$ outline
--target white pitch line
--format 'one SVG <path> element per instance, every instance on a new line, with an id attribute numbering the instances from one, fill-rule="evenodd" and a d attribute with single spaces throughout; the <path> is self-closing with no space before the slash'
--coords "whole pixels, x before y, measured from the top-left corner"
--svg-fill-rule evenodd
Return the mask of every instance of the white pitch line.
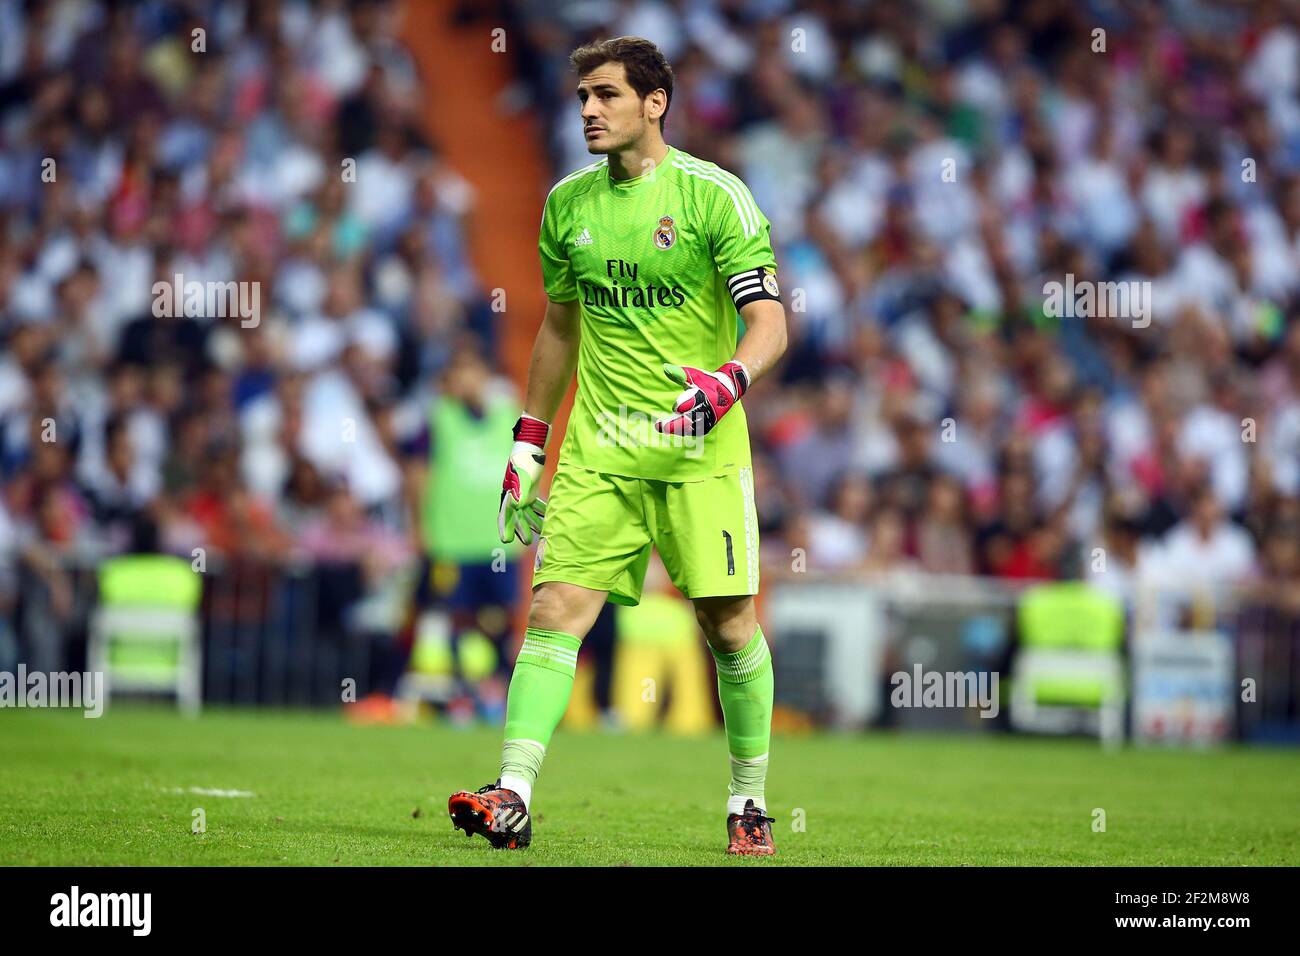
<path id="1" fill-rule="evenodd" d="M 174 787 L 172 788 L 164 788 L 165 792 L 178 794 L 183 793 L 190 793 L 199 795 L 220 797 L 243 798 L 256 797 L 254 792 L 231 789 L 224 789 L 193 787 L 185 788 Z"/>

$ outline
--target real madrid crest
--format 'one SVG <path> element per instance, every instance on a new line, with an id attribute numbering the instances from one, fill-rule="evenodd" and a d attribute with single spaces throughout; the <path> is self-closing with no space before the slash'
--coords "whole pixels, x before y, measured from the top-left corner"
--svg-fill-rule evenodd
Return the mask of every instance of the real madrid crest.
<path id="1" fill-rule="evenodd" d="M 673 218 L 669 215 L 660 218 L 653 237 L 656 248 L 666 250 L 674 244 L 676 237 Z"/>
<path id="2" fill-rule="evenodd" d="M 779 289 L 775 273 L 764 267 L 762 283 L 765 290 L 771 295 L 775 297 L 779 296 Z"/>

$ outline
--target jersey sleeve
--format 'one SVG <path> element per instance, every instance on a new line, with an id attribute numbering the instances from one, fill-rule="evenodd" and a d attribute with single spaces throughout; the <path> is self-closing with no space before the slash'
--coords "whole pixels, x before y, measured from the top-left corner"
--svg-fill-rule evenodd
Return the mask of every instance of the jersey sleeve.
<path id="1" fill-rule="evenodd" d="M 539 250 L 544 289 L 549 299 L 558 302 L 569 302 L 578 298 L 576 283 L 568 253 L 560 233 L 560 225 L 557 221 L 559 206 L 556 191 L 552 191 L 545 203 L 540 231 Z"/>
<path id="2" fill-rule="evenodd" d="M 714 260 L 719 273 L 728 280 L 740 273 L 765 268 L 774 274 L 777 267 L 770 240 L 770 224 L 757 205 L 748 189 L 740 179 L 722 171 L 711 196 L 709 220 Z"/>

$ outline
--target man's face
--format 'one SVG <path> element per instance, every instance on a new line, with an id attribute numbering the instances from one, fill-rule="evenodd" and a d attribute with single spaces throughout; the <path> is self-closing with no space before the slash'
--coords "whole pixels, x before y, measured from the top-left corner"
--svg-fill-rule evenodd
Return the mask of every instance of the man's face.
<path id="1" fill-rule="evenodd" d="M 448 370 L 445 388 L 447 394 L 465 403 L 476 405 L 481 401 L 484 387 L 490 370 L 475 356 L 465 355 L 456 359 Z"/>
<path id="2" fill-rule="evenodd" d="M 642 139 L 652 122 L 657 124 L 658 120 L 649 118 L 646 111 L 656 98 L 654 93 L 642 100 L 628 82 L 624 65 L 616 62 L 607 62 L 583 75 L 577 89 L 587 146 L 590 153 L 601 154 L 616 152 Z"/>
<path id="3" fill-rule="evenodd" d="M 1201 530 L 1207 532 L 1216 526 L 1220 517 L 1217 499 L 1211 494 L 1204 494 L 1197 500 L 1194 512 L 1194 520 Z"/>

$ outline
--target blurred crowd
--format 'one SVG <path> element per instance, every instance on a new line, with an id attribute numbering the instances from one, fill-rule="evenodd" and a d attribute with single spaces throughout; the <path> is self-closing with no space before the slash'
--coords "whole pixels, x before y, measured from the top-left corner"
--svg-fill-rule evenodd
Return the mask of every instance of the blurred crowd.
<path id="1" fill-rule="evenodd" d="M 1138 579 L 1178 586 L 1246 583 L 1294 598 L 1300 570 L 1300 243 L 1300 4 L 1121 0 L 978 0 L 852 3 L 833 0 L 636 0 L 606 5 L 517 2 L 512 6 L 533 42 L 525 62 L 535 103 L 548 112 L 556 174 L 586 160 L 565 54 L 575 43 L 599 35 L 639 34 L 656 41 L 675 67 L 676 86 L 665 129 L 669 142 L 740 174 L 769 218 L 793 335 L 785 366 L 748 398 L 765 558 L 772 573 L 808 571 L 973 573 L 1015 579 L 1087 576 L 1125 596 Z M 1044 284 L 1140 281 L 1150 293 L 1150 315 L 1052 318 Z"/>
<path id="2" fill-rule="evenodd" d="M 497 107 L 538 114 L 557 177 L 587 162 L 566 54 L 597 35 L 642 34 L 658 42 L 676 69 L 667 140 L 741 175 L 770 220 L 792 330 L 788 358 L 748 398 L 766 574 L 942 572 L 1019 579 L 1087 576 L 1125 595 L 1139 578 L 1174 584 L 1247 582 L 1295 602 L 1300 575 L 1300 151 L 1300 38 L 1296 3 L 956 0 L 877 2 L 754 0 L 629 0 L 607 3 L 505 1 L 462 5 L 461 19 L 506 24 L 521 81 Z M 181 555 L 354 562 L 378 579 L 420 555 L 419 508 L 430 404 L 453 355 L 496 348 L 493 314 L 464 250 L 473 190 L 426 137 L 417 112 L 427 92 L 398 33 L 398 0 L 137 0 L 0 0 L 0 629 L 24 600 L 56 624 L 80 613 L 66 569 L 147 543 Z M 1150 324 L 1123 317 L 1055 318 L 1046 314 L 1044 284 L 1065 279 L 1149 283 Z M 234 281 L 259 284 L 258 318 L 157 315 L 155 283 Z"/>
<path id="3" fill-rule="evenodd" d="M 188 558 L 200 547 L 210 568 L 228 559 L 353 562 L 377 577 L 412 559 L 418 551 L 418 492 L 407 468 L 423 456 L 429 402 L 440 370 L 466 339 L 492 347 L 491 314 L 464 250 L 464 224 L 474 193 L 426 138 L 418 111 L 426 99 L 413 59 L 397 36 L 401 6 L 392 0 L 259 2 L 55 0 L 0 0 L 0 644 L 11 615 L 65 629 L 84 623 L 85 602 L 72 571 L 145 542 Z M 205 288 L 233 281 L 257 287 L 257 315 L 166 314 L 170 293 L 155 295 L 155 283 Z"/>

